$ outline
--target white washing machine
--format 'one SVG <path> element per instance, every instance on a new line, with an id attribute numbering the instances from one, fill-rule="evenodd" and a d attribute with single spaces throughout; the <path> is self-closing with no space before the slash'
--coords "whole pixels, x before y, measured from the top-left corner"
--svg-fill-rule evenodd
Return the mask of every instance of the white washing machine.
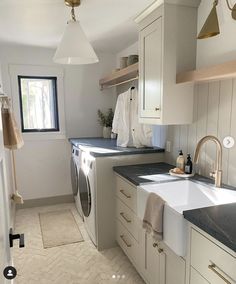
<path id="1" fill-rule="evenodd" d="M 113 166 L 158 162 L 163 161 L 164 153 L 141 154 L 109 156 L 109 149 L 103 149 L 103 148 L 79 145 L 79 149 L 75 146 L 75 156 L 79 158 L 77 165 L 77 190 L 78 192 L 75 198 L 78 210 L 83 215 L 86 230 L 92 241 L 99 251 L 116 246 L 115 224 L 116 220 L 116 212 L 115 208 L 116 200 L 116 192 L 115 175 L 113 171 Z"/>
<path id="2" fill-rule="evenodd" d="M 81 156 L 81 163 L 79 172 L 78 185 L 79 192 L 81 205 L 83 214 L 85 227 L 89 236 L 95 245 L 97 246 L 97 241 L 96 218 L 96 166 L 96 162 L 95 158 L 85 151 L 80 150 Z"/>
<path id="3" fill-rule="evenodd" d="M 83 219 L 83 214 L 81 204 L 80 197 L 78 189 L 79 181 L 79 173 L 81 162 L 81 152 L 78 147 L 73 146 L 72 148 L 71 165 L 71 179 L 72 189 L 75 201 L 75 204 L 79 214 Z"/>

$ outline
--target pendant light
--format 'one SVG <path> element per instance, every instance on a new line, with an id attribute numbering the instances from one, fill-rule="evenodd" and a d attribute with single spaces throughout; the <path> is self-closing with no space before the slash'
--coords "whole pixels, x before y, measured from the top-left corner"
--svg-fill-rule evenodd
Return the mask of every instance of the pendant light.
<path id="1" fill-rule="evenodd" d="M 197 38 L 200 39 L 204 39 L 215 36 L 219 34 L 220 34 L 219 23 L 218 21 L 217 10 L 216 8 L 218 4 L 218 0 L 214 0 L 213 5 L 213 7 L 202 28 Z M 233 7 L 233 8 L 230 7 L 229 0 L 226 0 L 227 5 L 229 9 L 232 12 L 231 15 L 234 20 L 236 20 L 236 3 Z"/>
<path id="2" fill-rule="evenodd" d="M 77 65 L 97 63 L 99 60 L 93 48 L 89 42 L 79 23 L 76 19 L 75 15 L 74 8 L 80 6 L 80 0 L 65 0 L 65 4 L 71 8 L 71 13 L 72 19 L 68 21 L 66 28 L 61 41 L 59 45 L 53 58 L 54 62 L 61 64 L 66 64 Z"/>
<path id="3" fill-rule="evenodd" d="M 197 38 L 199 39 L 203 39 L 215 36 L 219 34 L 220 33 L 219 26 L 218 18 L 217 14 L 216 7 L 218 4 L 218 0 L 217 0 L 215 1 L 214 1 L 212 10 L 211 11 L 202 28 Z"/>

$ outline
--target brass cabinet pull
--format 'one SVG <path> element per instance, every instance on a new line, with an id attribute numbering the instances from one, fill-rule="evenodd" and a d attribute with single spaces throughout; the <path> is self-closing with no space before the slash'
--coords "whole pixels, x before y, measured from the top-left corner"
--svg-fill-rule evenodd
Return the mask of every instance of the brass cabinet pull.
<path id="1" fill-rule="evenodd" d="M 127 223 L 131 223 L 131 220 L 130 220 L 125 216 L 123 212 L 121 212 L 120 215 Z"/>
<path id="2" fill-rule="evenodd" d="M 155 111 L 159 111 L 160 109 L 160 107 L 156 107 L 155 110 Z"/>
<path id="3" fill-rule="evenodd" d="M 163 249 L 159 248 L 158 251 L 160 254 L 163 252 Z"/>
<path id="4" fill-rule="evenodd" d="M 158 243 L 153 243 L 153 247 L 155 248 L 158 247 Z"/>
<path id="5" fill-rule="evenodd" d="M 233 284 L 229 281 L 221 274 L 214 268 L 218 267 L 214 264 L 210 264 L 212 265 L 208 265 L 208 268 L 212 271 L 226 283 L 229 284 Z"/>
<path id="6" fill-rule="evenodd" d="M 127 242 L 124 237 L 124 235 L 120 235 L 121 240 L 124 242 L 127 247 L 131 247 L 131 244 L 127 243 Z"/>
<path id="7" fill-rule="evenodd" d="M 124 190 L 120 190 L 121 193 L 127 198 L 131 198 L 131 196 L 127 194 L 126 194 Z"/>

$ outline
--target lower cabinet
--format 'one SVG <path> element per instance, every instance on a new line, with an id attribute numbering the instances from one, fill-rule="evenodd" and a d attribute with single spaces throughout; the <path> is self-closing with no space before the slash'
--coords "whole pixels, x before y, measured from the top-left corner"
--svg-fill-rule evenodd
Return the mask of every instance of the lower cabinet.
<path id="1" fill-rule="evenodd" d="M 135 203 L 137 205 L 136 192 L 136 188 L 123 178 L 117 176 L 116 179 L 116 232 L 116 239 L 119 245 L 128 257 L 147 284 L 185 284 L 185 260 L 178 256 L 173 252 L 162 242 L 155 242 L 151 235 L 147 234 L 142 227 L 142 223 L 137 216 Z"/>
<path id="2" fill-rule="evenodd" d="M 190 278 L 190 284 L 200 284 L 204 283 L 217 284 L 236 284 L 236 258 L 235 253 L 231 254 L 220 247 L 212 241 L 202 234 L 194 229 L 191 229 L 191 254 L 190 263 L 191 267 L 190 269 L 191 273 Z"/>
<path id="3" fill-rule="evenodd" d="M 209 282 L 202 277 L 195 269 L 191 267 L 190 272 L 190 283 L 193 284 L 209 284 Z"/>
<path id="4" fill-rule="evenodd" d="M 146 248 L 145 253 L 146 251 L 145 275 L 150 284 L 185 284 L 185 260 L 178 256 L 162 242 L 154 242 L 152 237 L 147 234 L 145 239 L 146 243 Z"/>

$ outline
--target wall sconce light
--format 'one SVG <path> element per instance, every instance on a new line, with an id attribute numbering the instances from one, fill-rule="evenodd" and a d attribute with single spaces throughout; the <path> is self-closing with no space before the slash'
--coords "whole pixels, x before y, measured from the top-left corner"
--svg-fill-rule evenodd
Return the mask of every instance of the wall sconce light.
<path id="1" fill-rule="evenodd" d="M 213 3 L 213 7 L 202 28 L 197 38 L 199 39 L 203 39 L 215 36 L 219 34 L 220 34 L 219 23 L 218 21 L 217 10 L 216 8 L 218 4 L 218 0 L 215 0 Z M 229 10 L 231 10 L 231 14 L 233 19 L 236 20 L 236 4 L 235 4 L 232 9 L 229 3 L 229 0 L 226 0 L 227 5 Z"/>

